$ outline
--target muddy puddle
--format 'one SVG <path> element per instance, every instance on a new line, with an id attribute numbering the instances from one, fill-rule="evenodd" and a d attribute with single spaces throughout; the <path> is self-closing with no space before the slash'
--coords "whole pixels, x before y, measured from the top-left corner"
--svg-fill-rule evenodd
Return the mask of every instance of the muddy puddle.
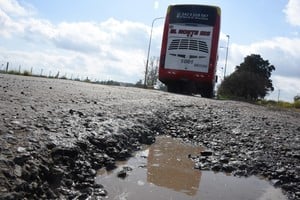
<path id="1" fill-rule="evenodd" d="M 198 155 L 202 148 L 184 144 L 179 140 L 167 137 L 158 137 L 156 143 L 141 151 L 127 161 L 118 163 L 118 168 L 112 171 L 108 172 L 103 169 L 99 171 L 96 181 L 104 186 L 108 193 L 108 199 L 117 200 L 151 200 L 155 199 L 164 200 L 197 200 L 201 199 L 206 200 L 216 200 L 220 199 L 225 200 L 286 200 L 280 189 L 275 188 L 266 181 L 253 176 L 248 178 L 240 178 L 220 173 L 216 173 L 208 171 L 202 171 L 194 169 L 194 162 L 188 158 L 189 154 Z"/>

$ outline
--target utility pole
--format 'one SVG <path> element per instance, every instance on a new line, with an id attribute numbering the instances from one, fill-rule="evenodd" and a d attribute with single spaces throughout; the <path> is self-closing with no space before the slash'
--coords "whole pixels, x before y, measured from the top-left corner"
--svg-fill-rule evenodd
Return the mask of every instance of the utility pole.
<path id="1" fill-rule="evenodd" d="M 227 39 L 226 54 L 225 62 L 224 73 L 224 78 L 225 80 L 226 73 L 227 63 L 228 55 L 229 41 L 230 36 L 228 35 L 226 35 Z"/>
<path id="2" fill-rule="evenodd" d="M 6 74 L 8 72 L 9 64 L 9 62 L 7 62 L 6 69 Z"/>
<path id="3" fill-rule="evenodd" d="M 148 69 L 149 57 L 151 45 L 152 35 L 153 30 L 153 26 L 155 21 L 160 19 L 164 19 L 164 17 L 156 17 L 158 18 L 154 18 L 152 22 L 150 36 L 148 47 L 147 57 L 145 69 L 145 73 L 144 84 L 144 88 L 148 87 L 147 86 L 147 81 Z"/>

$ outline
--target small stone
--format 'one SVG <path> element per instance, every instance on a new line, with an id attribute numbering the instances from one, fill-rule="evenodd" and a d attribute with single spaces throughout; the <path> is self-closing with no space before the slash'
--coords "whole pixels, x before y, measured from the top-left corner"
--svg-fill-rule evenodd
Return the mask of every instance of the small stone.
<path id="1" fill-rule="evenodd" d="M 233 172 L 233 171 L 237 169 L 230 165 L 224 165 L 222 169 L 224 172 L 229 173 Z"/>
<path id="2" fill-rule="evenodd" d="M 50 189 L 52 188 L 48 188 L 46 192 L 47 198 L 50 199 L 57 199 L 57 195 Z"/>
<path id="3" fill-rule="evenodd" d="M 103 196 L 101 197 L 107 196 L 107 191 L 102 188 L 95 188 L 94 191 L 95 196 Z"/>
<path id="4" fill-rule="evenodd" d="M 214 164 L 216 165 L 212 166 L 211 170 L 216 171 L 221 171 L 219 170 L 223 167 L 222 166 L 218 164 Z"/>
<path id="5" fill-rule="evenodd" d="M 104 188 L 104 186 L 102 184 L 96 183 L 94 184 L 94 188 Z"/>
<path id="6" fill-rule="evenodd" d="M 46 146 L 48 149 L 52 149 L 57 146 L 56 145 L 56 144 L 52 142 L 48 142 L 46 145 Z"/>
<path id="7" fill-rule="evenodd" d="M 89 169 L 89 175 L 94 176 L 97 174 L 97 171 L 93 169 Z"/>
<path id="8" fill-rule="evenodd" d="M 278 179 L 273 179 L 272 178 L 271 183 L 274 187 L 277 187 L 281 185 L 281 181 Z"/>
<path id="9" fill-rule="evenodd" d="M 22 153 L 26 152 L 26 148 L 22 147 L 18 147 L 17 150 L 18 153 Z"/>
<path id="10" fill-rule="evenodd" d="M 74 182 L 72 181 L 74 180 L 69 179 L 65 179 L 62 181 L 65 186 L 70 187 L 72 186 Z"/>
<path id="11" fill-rule="evenodd" d="M 6 177 L 10 179 L 15 179 L 15 177 L 13 173 L 13 172 L 8 169 L 3 169 L 2 172 L 5 176 Z"/>
<path id="12" fill-rule="evenodd" d="M 300 153 L 294 153 L 293 156 L 294 158 L 299 159 L 300 159 Z"/>
<path id="13" fill-rule="evenodd" d="M 243 170 L 244 170 L 248 167 L 247 166 L 246 164 L 240 164 L 239 166 L 238 164 L 238 169 Z"/>
<path id="14" fill-rule="evenodd" d="M 285 172 L 287 170 L 283 167 L 281 168 L 276 170 L 276 173 L 281 174 Z"/>
<path id="15" fill-rule="evenodd" d="M 14 173 L 17 177 L 21 177 L 22 175 L 22 169 L 20 165 L 15 165 Z"/>
<path id="16" fill-rule="evenodd" d="M 122 170 L 117 173 L 117 177 L 122 178 L 123 179 L 127 177 L 127 171 L 123 169 L 124 170 Z"/>
<path id="17" fill-rule="evenodd" d="M 128 166 L 125 166 L 125 168 L 124 166 L 122 170 L 118 172 L 117 176 L 120 178 L 124 178 L 123 179 L 127 177 L 128 173 L 126 172 L 132 171 L 132 168 Z"/>
<path id="18" fill-rule="evenodd" d="M 200 152 L 201 156 L 212 156 L 213 152 L 211 151 L 204 151 Z"/>
<path id="19" fill-rule="evenodd" d="M 19 199 L 23 199 L 24 197 L 24 193 L 22 192 L 12 192 L 10 193 L 0 194 L 0 199 L 10 200 Z"/>
<path id="20" fill-rule="evenodd" d="M 106 160 L 105 166 L 106 170 L 110 171 L 111 170 L 115 169 L 116 167 L 116 165 L 114 161 L 112 160 L 108 160 L 107 162 Z"/>
<path id="21" fill-rule="evenodd" d="M 128 172 L 133 170 L 133 168 L 129 166 L 124 166 L 123 169 L 124 170 Z"/>
<path id="22" fill-rule="evenodd" d="M 59 159 L 63 156 L 72 158 L 76 158 L 77 157 L 79 153 L 79 149 L 75 147 L 54 147 L 51 152 L 51 156 L 55 159 Z"/>
<path id="23" fill-rule="evenodd" d="M 23 166 L 25 162 L 31 158 L 30 154 L 28 153 L 24 153 L 26 154 L 19 155 L 14 158 L 13 161 L 17 164 L 21 166 Z"/>
<path id="24" fill-rule="evenodd" d="M 225 157 L 221 157 L 220 160 L 221 163 L 226 163 L 226 165 L 229 161 L 229 159 Z"/>

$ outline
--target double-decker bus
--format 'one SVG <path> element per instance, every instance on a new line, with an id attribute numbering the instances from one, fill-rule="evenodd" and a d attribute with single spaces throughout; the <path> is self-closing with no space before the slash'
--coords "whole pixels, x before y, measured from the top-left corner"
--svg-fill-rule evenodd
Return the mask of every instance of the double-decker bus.
<path id="1" fill-rule="evenodd" d="M 216 73 L 217 55 L 220 29 L 221 13 L 220 7 L 203 5 L 170 5 L 168 8 L 165 20 L 159 66 L 159 80 L 167 86 L 169 92 L 192 94 L 192 93 L 199 94 L 204 97 L 213 97 L 215 83 L 217 78 Z"/>

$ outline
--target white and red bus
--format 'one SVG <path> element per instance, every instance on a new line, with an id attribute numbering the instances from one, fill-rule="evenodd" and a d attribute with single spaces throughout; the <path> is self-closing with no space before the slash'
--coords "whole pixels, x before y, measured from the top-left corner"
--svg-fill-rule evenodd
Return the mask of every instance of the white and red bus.
<path id="1" fill-rule="evenodd" d="M 221 12 L 220 7 L 203 5 L 170 5 L 168 8 L 165 20 L 159 67 L 159 80 L 165 84 L 170 92 L 187 93 L 185 94 L 198 93 L 205 97 L 213 97 L 216 78 L 216 70 L 219 36 L 220 30 Z"/>

